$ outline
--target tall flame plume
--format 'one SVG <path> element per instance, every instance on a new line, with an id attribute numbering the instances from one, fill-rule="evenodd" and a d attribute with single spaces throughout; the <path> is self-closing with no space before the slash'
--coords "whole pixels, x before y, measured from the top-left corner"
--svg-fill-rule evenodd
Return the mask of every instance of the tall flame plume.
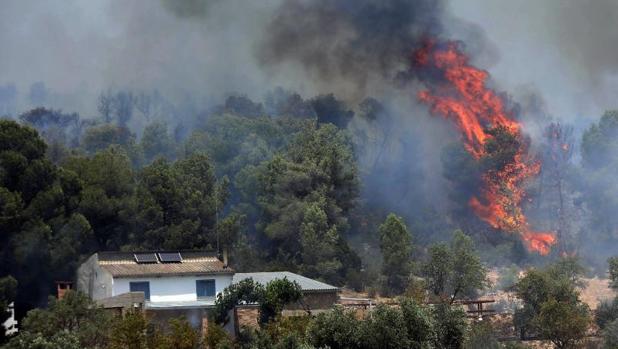
<path id="1" fill-rule="evenodd" d="M 453 121 L 461 132 L 465 148 L 477 161 L 488 156 L 487 144 L 494 136 L 497 129 L 517 140 L 517 149 L 511 160 L 502 166 L 487 170 L 482 176 L 483 185 L 479 195 L 471 198 L 469 204 L 477 216 L 495 229 L 519 235 L 529 250 L 545 255 L 549 253 L 552 245 L 557 242 L 554 233 L 531 231 L 521 206 L 526 194 L 523 185 L 526 180 L 537 175 L 540 169 L 540 163 L 532 160 L 528 155 L 526 142 L 523 136 L 520 123 L 507 112 L 503 99 L 486 85 L 488 73 L 468 64 L 468 57 L 463 54 L 455 42 L 437 43 L 429 39 L 414 55 L 414 64 L 441 76 L 439 82 L 430 85 L 429 89 L 420 92 L 418 97 L 421 101 L 430 105 L 430 111 Z"/>

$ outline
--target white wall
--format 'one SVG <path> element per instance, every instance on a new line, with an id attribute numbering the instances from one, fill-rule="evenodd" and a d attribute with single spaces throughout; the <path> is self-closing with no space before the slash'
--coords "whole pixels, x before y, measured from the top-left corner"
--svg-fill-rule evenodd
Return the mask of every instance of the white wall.
<path id="1" fill-rule="evenodd" d="M 99 266 L 98 255 L 94 254 L 78 268 L 77 275 L 77 290 L 87 294 L 91 299 L 96 300 L 107 298 L 112 296 L 112 275 Z"/>
<path id="2" fill-rule="evenodd" d="M 130 292 L 129 282 L 139 282 L 148 281 L 150 284 L 150 302 L 191 301 L 197 301 L 196 290 L 196 280 L 207 279 L 214 279 L 216 292 L 218 294 L 222 292 L 224 288 L 230 285 L 232 281 L 232 274 L 224 275 L 185 276 L 181 277 L 162 277 L 140 278 L 114 278 L 113 283 L 113 288 L 112 297 L 124 293 Z"/>

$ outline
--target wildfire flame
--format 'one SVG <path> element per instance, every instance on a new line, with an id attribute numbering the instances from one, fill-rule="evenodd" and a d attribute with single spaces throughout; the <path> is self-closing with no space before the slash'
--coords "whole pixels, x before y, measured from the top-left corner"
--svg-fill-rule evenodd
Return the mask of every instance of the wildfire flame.
<path id="1" fill-rule="evenodd" d="M 462 53 L 454 41 L 438 45 L 433 41 L 427 41 L 423 47 L 414 53 L 414 64 L 431 70 L 441 75 L 443 80 L 418 94 L 419 100 L 430 105 L 431 112 L 452 120 L 461 132 L 465 148 L 475 159 L 479 160 L 487 155 L 486 144 L 492 137 L 491 129 L 500 128 L 521 142 L 511 162 L 498 169 L 489 170 L 482 175 L 483 185 L 479 197 L 473 197 L 468 203 L 477 216 L 492 227 L 506 232 L 518 234 L 529 249 L 544 255 L 549 253 L 551 246 L 556 243 L 555 234 L 548 232 L 536 232 L 531 230 L 520 205 L 526 194 L 523 185 L 525 180 L 538 174 L 541 163 L 533 161 L 529 158 L 519 122 L 510 116 L 507 111 L 502 98 L 491 89 L 486 87 L 488 73 L 468 64 L 468 57 Z"/>

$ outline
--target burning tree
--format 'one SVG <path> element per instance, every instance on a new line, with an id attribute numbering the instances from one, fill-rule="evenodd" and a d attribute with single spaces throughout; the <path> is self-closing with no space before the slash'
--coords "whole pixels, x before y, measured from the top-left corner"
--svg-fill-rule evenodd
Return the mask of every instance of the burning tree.
<path id="1" fill-rule="evenodd" d="M 529 249 L 544 254 L 549 253 L 551 245 L 555 244 L 555 237 L 553 233 L 531 231 L 521 206 L 526 193 L 523 187 L 526 180 L 538 174 L 541 165 L 528 154 L 528 142 L 522 133 L 521 126 L 507 109 L 503 100 L 496 92 L 486 86 L 488 73 L 468 64 L 468 57 L 463 54 L 456 42 L 437 43 L 429 39 L 414 55 L 414 66 L 422 70 L 420 76 L 432 76 L 428 89 L 420 92 L 418 96 L 421 101 L 430 105 L 432 113 L 453 120 L 462 135 L 465 148 L 483 168 L 481 194 L 471 197 L 469 204 L 477 216 L 495 229 L 519 235 Z"/>

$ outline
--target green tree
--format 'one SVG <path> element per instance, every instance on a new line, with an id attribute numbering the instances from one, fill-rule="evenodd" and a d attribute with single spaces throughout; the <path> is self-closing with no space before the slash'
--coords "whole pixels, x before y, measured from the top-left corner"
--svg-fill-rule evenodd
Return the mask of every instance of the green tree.
<path id="1" fill-rule="evenodd" d="M 408 335 L 411 341 L 410 348 L 420 349 L 431 348 L 432 344 L 436 342 L 436 323 L 433 317 L 430 308 L 421 305 L 411 299 L 403 299 L 400 303 L 400 307 L 404 320 Z"/>
<path id="2" fill-rule="evenodd" d="M 302 296 L 300 285 L 296 282 L 291 282 L 285 278 L 283 279 L 276 279 L 268 283 L 264 289 L 264 293 L 260 302 L 260 323 L 266 324 L 280 314 L 285 305 L 295 303 L 301 300 Z"/>
<path id="3" fill-rule="evenodd" d="M 279 314 L 285 305 L 299 301 L 302 296 L 300 286 L 295 282 L 290 282 L 287 278 L 270 281 L 265 287 L 249 278 L 233 284 L 225 288 L 223 292 L 217 295 L 213 317 L 216 323 L 221 324 L 227 323 L 229 319 L 228 314 L 236 305 L 243 304 L 259 304 L 259 318 L 261 326 L 267 324 Z"/>
<path id="4" fill-rule="evenodd" d="M 543 270 L 530 269 L 524 277 L 519 280 L 515 286 L 516 295 L 523 301 L 523 307 L 517 310 L 514 317 L 515 325 L 519 330 L 522 337 L 532 334 L 536 334 L 551 341 L 557 346 L 561 348 L 571 347 L 581 339 L 585 333 L 591 320 L 588 307 L 580 301 L 577 288 L 578 280 L 572 278 L 572 272 L 555 272 L 559 270 L 565 270 L 558 263 L 550 266 Z"/>
<path id="5" fill-rule="evenodd" d="M 435 306 L 433 310 L 433 315 L 435 326 L 436 340 L 434 346 L 437 348 L 451 349 L 452 348 L 461 348 L 464 344 L 467 327 L 466 312 L 459 306 L 455 306 L 444 303 L 440 303 Z"/>
<path id="6" fill-rule="evenodd" d="M 75 173 L 81 181 L 83 188 L 78 210 L 84 215 L 90 224 L 99 250 L 106 249 L 110 250 L 117 249 L 125 243 L 132 228 L 132 222 L 135 210 L 135 197 L 136 175 L 132 169 L 130 160 L 126 152 L 120 146 L 111 146 L 90 157 L 73 157 L 66 160 L 62 167 Z"/>
<path id="7" fill-rule="evenodd" d="M 201 348 L 202 341 L 199 334 L 184 317 L 172 319 L 169 322 L 170 329 L 164 340 L 165 348 L 174 349 L 197 349 Z"/>
<path id="8" fill-rule="evenodd" d="M 412 343 L 408 335 L 404 316 L 400 310 L 383 305 L 378 305 L 364 321 L 361 326 L 361 332 L 362 348 L 374 348 L 391 349 L 400 348 L 402 349 L 411 347 Z"/>
<path id="9" fill-rule="evenodd" d="M 404 292 L 411 274 L 411 235 L 406 226 L 402 218 L 390 213 L 383 224 L 379 227 L 378 231 L 380 238 L 380 246 L 383 258 L 382 273 L 386 278 L 384 288 L 385 294 L 400 294 Z"/>
<path id="10" fill-rule="evenodd" d="M 244 230 L 238 237 L 243 243 L 230 250 L 231 259 L 238 266 L 249 266 L 254 269 L 267 259 L 273 260 L 270 249 L 271 243 L 265 243 L 259 248 L 248 249 L 248 244 L 257 245 L 264 241 L 263 237 L 256 234 L 256 224 L 262 217 L 262 209 L 258 201 L 260 184 L 259 178 L 263 162 L 271 160 L 275 154 L 283 151 L 303 126 L 310 121 L 287 117 L 247 116 L 225 113 L 213 115 L 198 122 L 194 131 L 185 142 L 182 152 L 187 156 L 204 153 L 211 159 L 215 173 L 219 177 L 227 176 L 229 180 L 229 197 L 226 203 L 226 208 L 238 213 L 243 217 Z"/>
<path id="11" fill-rule="evenodd" d="M 312 107 L 319 123 L 330 123 L 340 128 L 345 129 L 355 114 L 353 111 L 348 109 L 344 102 L 337 100 L 333 94 L 330 94 L 317 96 L 310 101 Z"/>
<path id="12" fill-rule="evenodd" d="M 606 328 L 602 331 L 604 342 L 605 348 L 612 349 L 618 348 L 618 320 L 616 320 L 606 326 Z"/>
<path id="13" fill-rule="evenodd" d="M 110 334 L 109 349 L 146 349 L 148 346 L 147 332 L 149 323 L 142 312 L 138 310 L 127 312 L 121 317 L 115 318 L 110 329 Z"/>
<path id="14" fill-rule="evenodd" d="M 358 268 L 359 261 L 342 236 L 348 226 L 346 214 L 354 206 L 358 189 L 357 173 L 350 142 L 346 134 L 332 125 L 323 125 L 319 127 L 313 126 L 304 128 L 289 145 L 284 153 L 261 165 L 260 170 L 257 200 L 262 212 L 261 219 L 257 227 L 269 252 L 266 257 L 276 261 L 277 265 L 297 271 L 302 267 L 317 273 L 307 276 L 321 278 L 336 284 L 342 284 L 348 268 Z M 333 245 L 324 251 L 334 251 L 317 256 L 313 251 L 315 246 L 309 245 L 321 237 Z M 303 257 L 313 264 L 303 265 Z M 322 263 L 329 268 L 321 269 L 317 268 Z"/>
<path id="15" fill-rule="evenodd" d="M 124 149 L 129 156 L 131 160 L 132 165 L 138 167 L 142 162 L 142 155 L 139 148 L 136 143 L 135 136 L 128 128 L 122 126 L 118 126 L 110 124 L 102 124 L 104 125 L 90 127 L 85 131 L 81 141 L 81 147 L 90 155 L 107 148 L 111 145 L 117 145 Z"/>
<path id="16" fill-rule="evenodd" d="M 326 347 L 334 349 L 349 349 L 360 348 L 360 322 L 352 311 L 347 311 L 342 307 L 337 306 L 332 311 L 320 313 L 310 325 L 307 331 L 307 335 L 311 344 L 318 348 Z"/>
<path id="17" fill-rule="evenodd" d="M 209 348 L 218 348 L 221 342 L 221 346 L 225 345 L 229 343 L 231 344 L 231 340 L 228 334 L 223 327 L 216 323 L 209 323 L 207 331 L 204 337 L 204 341 L 205 345 Z"/>
<path id="18" fill-rule="evenodd" d="M 618 186 L 615 185 L 618 179 L 615 169 L 618 164 L 618 111 L 614 110 L 605 112 L 598 122 L 590 126 L 583 134 L 581 142 L 582 171 L 578 176 L 582 198 L 586 204 L 590 214 L 590 223 L 588 229 L 595 233 L 594 239 L 588 239 L 584 249 L 591 251 L 590 255 L 597 258 L 603 256 L 596 252 L 602 250 L 604 246 L 616 245 L 618 237 L 615 233 L 618 226 L 618 216 L 614 214 L 618 208 Z"/>
<path id="19" fill-rule="evenodd" d="M 471 238 L 460 231 L 456 231 L 453 236 L 450 246 L 442 243 L 431 246 L 429 250 L 429 257 L 428 261 L 424 263 L 422 270 L 427 281 L 429 290 L 436 296 L 443 300 L 448 300 L 449 303 L 453 303 L 458 297 L 466 297 L 473 296 L 477 290 L 486 288 L 488 284 L 486 267 L 482 264 L 479 257 L 476 252 Z"/>
<path id="20" fill-rule="evenodd" d="M 337 255 L 337 247 L 340 237 L 335 226 L 328 225 L 328 218 L 324 209 L 325 203 L 325 199 L 318 202 L 307 205 L 300 229 L 301 260 L 299 268 L 300 272 L 309 276 L 321 276 L 326 279 L 333 280 L 338 278 L 338 274 L 343 266 Z"/>
<path id="21" fill-rule="evenodd" d="M 614 289 L 618 289 L 618 257 L 612 257 L 608 259 L 609 269 L 609 277 L 611 281 L 610 287 Z"/>
<path id="22" fill-rule="evenodd" d="M 464 349 L 499 349 L 503 348 L 498 341 L 495 334 L 495 331 L 490 322 L 486 321 L 472 323 L 464 345 Z"/>
<path id="23" fill-rule="evenodd" d="M 580 302 L 577 303 L 561 301 L 551 298 L 542 304 L 539 314 L 534 319 L 534 325 L 538 330 L 542 337 L 550 340 L 558 349 L 571 348 L 577 348 L 578 344 L 585 335 L 589 327 L 591 320 L 588 306 Z"/>
<path id="24" fill-rule="evenodd" d="M 24 314 L 26 310 L 45 303 L 52 280 L 72 277 L 71 262 L 76 263 L 80 258 L 83 248 L 88 244 L 90 230 L 87 223 L 79 215 L 74 215 L 78 205 L 82 188 L 80 181 L 74 173 L 58 168 L 45 157 L 46 146 L 35 130 L 8 120 L 1 120 L 0 125 L 0 213 L 0 227 L 4 230 L 0 237 L 0 254 L 4 262 L 0 267 L 0 278 L 11 274 L 18 282 L 16 309 L 18 316 Z M 51 251 L 63 251 L 63 253 L 51 258 Z M 74 249 L 66 249 L 71 245 Z"/>
<path id="25" fill-rule="evenodd" d="M 68 290 L 63 299 L 59 300 L 50 296 L 48 309 L 39 309 L 31 310 L 22 321 L 19 337 L 23 335 L 38 337 L 50 342 L 54 342 L 56 337 L 62 333 L 71 333 L 78 341 L 80 348 L 96 348 L 108 341 L 108 333 L 101 329 L 106 329 L 109 325 L 111 320 L 108 314 L 103 309 L 99 308 L 85 295 L 81 293 Z"/>
<path id="26" fill-rule="evenodd" d="M 7 344 L 2 347 L 4 349 L 82 349 L 86 348 L 80 345 L 79 340 L 74 333 L 68 332 L 59 332 L 48 338 L 39 333 L 34 333 L 24 332 L 26 333 L 21 333 L 10 340 Z"/>
<path id="27" fill-rule="evenodd" d="M 172 158 L 174 155 L 174 143 L 168 132 L 167 125 L 160 122 L 155 122 L 145 126 L 140 143 L 146 163 L 149 163 L 157 157 L 164 157 L 168 159 Z"/>
<path id="28" fill-rule="evenodd" d="M 601 301 L 595 310 L 595 321 L 599 328 L 603 329 L 610 323 L 618 319 L 618 297 L 616 297 L 610 301 Z"/>
<path id="29" fill-rule="evenodd" d="M 614 323 L 611 327 L 609 325 L 616 322 L 618 319 L 618 297 L 614 297 L 613 301 L 601 301 L 595 311 L 595 321 L 599 328 L 603 330 L 608 327 L 613 328 L 617 327 Z M 618 257 L 608 258 L 610 283 L 609 287 L 613 289 L 618 289 Z M 611 341 L 615 337 L 610 337 Z"/>
<path id="30" fill-rule="evenodd" d="M 165 248 L 169 249 L 217 247 L 217 241 L 217 213 L 223 210 L 227 196 L 227 179 L 217 181 L 208 158 L 204 155 L 197 154 L 171 164 L 166 159 L 159 159 L 143 169 L 138 178 L 136 197 L 137 201 L 136 227 L 129 239 L 129 243 L 142 248 Z M 227 224 L 226 228 L 233 228 L 239 226 Z M 228 230 L 226 238 L 234 236 Z"/>

